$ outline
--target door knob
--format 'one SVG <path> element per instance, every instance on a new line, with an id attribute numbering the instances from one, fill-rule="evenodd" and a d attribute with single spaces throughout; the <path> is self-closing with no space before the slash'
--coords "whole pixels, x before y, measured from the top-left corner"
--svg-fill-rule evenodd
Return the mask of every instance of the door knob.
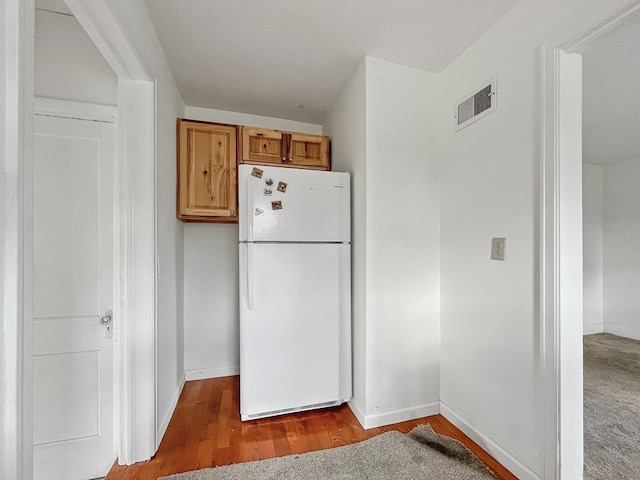
<path id="1" fill-rule="evenodd" d="M 104 315 L 100 317 L 99 323 L 104 326 L 109 326 L 112 322 L 113 313 L 112 310 L 107 310 Z"/>
<path id="2" fill-rule="evenodd" d="M 100 317 L 99 322 L 99 323 L 105 327 L 105 335 L 107 339 L 111 339 L 112 337 L 112 327 L 113 313 L 110 309 L 105 312 L 105 314 Z"/>

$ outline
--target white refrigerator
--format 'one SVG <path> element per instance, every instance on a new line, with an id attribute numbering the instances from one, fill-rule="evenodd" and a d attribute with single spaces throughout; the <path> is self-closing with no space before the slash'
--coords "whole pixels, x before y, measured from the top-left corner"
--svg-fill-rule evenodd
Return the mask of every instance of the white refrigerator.
<path id="1" fill-rule="evenodd" d="M 345 402 L 351 398 L 351 289 L 350 244 L 350 177 L 348 173 L 327 172 L 278 167 L 243 165 L 238 170 L 239 193 L 240 365 L 240 411 L 242 421 L 335 405 Z"/>

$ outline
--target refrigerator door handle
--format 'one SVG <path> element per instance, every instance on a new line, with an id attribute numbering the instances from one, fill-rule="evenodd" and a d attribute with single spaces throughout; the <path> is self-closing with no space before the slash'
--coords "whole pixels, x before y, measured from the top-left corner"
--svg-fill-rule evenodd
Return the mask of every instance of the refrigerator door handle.
<path id="1" fill-rule="evenodd" d="M 246 244 L 247 252 L 247 273 L 246 277 L 247 281 L 247 306 L 249 310 L 253 310 L 254 308 L 255 285 L 254 284 L 254 245 L 250 243 Z"/>
<path id="2" fill-rule="evenodd" d="M 255 212 L 255 206 L 253 200 L 253 183 L 250 176 L 246 178 L 247 186 L 247 195 L 246 204 L 248 208 L 245 215 L 247 224 L 247 241 L 253 241 L 253 232 Z"/>

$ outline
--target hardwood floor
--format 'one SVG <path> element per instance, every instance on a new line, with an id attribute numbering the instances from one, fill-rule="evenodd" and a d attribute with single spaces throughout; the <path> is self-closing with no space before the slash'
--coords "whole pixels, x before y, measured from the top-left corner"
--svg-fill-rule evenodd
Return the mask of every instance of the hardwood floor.
<path id="1" fill-rule="evenodd" d="M 245 422 L 241 422 L 239 415 L 239 380 L 238 376 L 187 382 L 158 452 L 152 460 L 125 467 L 115 464 L 105 480 L 153 480 L 161 476 L 209 467 L 263 459 L 335 447 L 361 441 L 389 430 L 397 430 L 406 434 L 417 425 L 429 423 L 436 432 L 455 438 L 463 443 L 503 480 L 512 480 L 516 478 L 463 433 L 440 415 L 432 416 L 364 431 L 347 405 L 332 408 Z"/>

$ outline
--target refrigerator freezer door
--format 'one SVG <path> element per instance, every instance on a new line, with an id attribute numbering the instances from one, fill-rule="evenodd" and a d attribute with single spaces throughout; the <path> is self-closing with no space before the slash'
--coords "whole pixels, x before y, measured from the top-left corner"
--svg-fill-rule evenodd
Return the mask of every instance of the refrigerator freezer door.
<path id="1" fill-rule="evenodd" d="M 351 397 L 350 327 L 350 246 L 346 244 L 252 244 L 240 244 L 240 407 L 243 420 L 340 403 Z"/>
<path id="2" fill-rule="evenodd" d="M 259 242 L 350 242 L 350 174 L 343 173 L 306 170 L 289 168 L 240 165 L 239 170 L 240 241 Z"/>

